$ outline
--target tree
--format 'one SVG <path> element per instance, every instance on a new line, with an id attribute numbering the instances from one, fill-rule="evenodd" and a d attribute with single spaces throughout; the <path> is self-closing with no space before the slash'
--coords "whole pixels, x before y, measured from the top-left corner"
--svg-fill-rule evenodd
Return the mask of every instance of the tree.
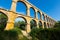
<path id="1" fill-rule="evenodd" d="M 0 13 L 0 30 L 4 30 L 5 26 L 6 28 L 7 20 L 7 16 L 2 13 Z"/>
<path id="2" fill-rule="evenodd" d="M 36 28 L 37 25 L 35 20 L 31 20 L 30 23 L 31 29 Z"/>
<path id="3" fill-rule="evenodd" d="M 54 27 L 56 28 L 60 28 L 60 21 L 59 21 L 55 23 Z"/>
<path id="4" fill-rule="evenodd" d="M 25 30 L 26 24 L 24 21 L 17 21 L 19 22 L 15 22 L 15 27 L 19 27 L 20 29 Z"/>

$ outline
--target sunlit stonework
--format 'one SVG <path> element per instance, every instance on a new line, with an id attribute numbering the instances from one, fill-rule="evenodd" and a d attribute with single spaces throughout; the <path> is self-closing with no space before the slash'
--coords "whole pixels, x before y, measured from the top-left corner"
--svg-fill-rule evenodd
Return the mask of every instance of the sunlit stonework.
<path id="1" fill-rule="evenodd" d="M 30 22 L 33 18 L 36 22 L 37 26 L 35 27 L 39 28 L 39 27 L 38 23 L 41 22 L 42 23 L 42 27 L 43 29 L 45 25 L 47 29 L 48 28 L 52 28 L 54 25 L 56 21 L 43 12 L 33 5 L 26 0 L 18 0 L 20 1 L 24 3 L 27 7 L 27 15 L 19 14 L 16 13 L 16 3 L 19 1 L 17 0 L 12 0 L 12 2 L 11 9 L 9 11 L 5 9 L 1 8 L 0 7 L 0 12 L 5 13 L 3 14 L 7 15 L 8 19 L 7 24 L 5 30 L 9 30 L 14 28 L 14 22 L 16 18 L 20 17 L 24 18 L 27 22 L 26 28 L 26 32 L 29 33 L 31 30 L 30 26 Z M 30 10 L 31 6 L 35 11 L 35 18 L 30 17 Z M 37 12 L 39 11 L 40 13 L 40 20 L 38 20 Z M 42 17 L 42 16 L 44 16 L 44 21 Z M 0 13 L 0 15 L 1 15 L 1 14 Z"/>

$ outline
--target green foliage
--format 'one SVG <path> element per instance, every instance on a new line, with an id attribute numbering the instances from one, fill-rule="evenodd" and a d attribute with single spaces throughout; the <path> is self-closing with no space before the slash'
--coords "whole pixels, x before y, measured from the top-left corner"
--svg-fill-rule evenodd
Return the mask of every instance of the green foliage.
<path id="1" fill-rule="evenodd" d="M 16 27 L 12 30 L 15 30 L 18 34 L 22 34 L 21 29 L 18 27 Z"/>
<path id="2" fill-rule="evenodd" d="M 8 18 L 7 20 L 7 16 L 2 13 L 0 13 L 0 30 L 2 30 L 3 31 L 6 25 Z"/>
<path id="3" fill-rule="evenodd" d="M 15 27 L 14 29 L 10 30 L 6 31 L 8 30 L 2 31 L 0 31 L 0 40 L 28 40 L 28 38 L 24 36 L 19 28 Z M 19 37 L 19 35 L 20 35 L 20 36 Z"/>
<path id="4" fill-rule="evenodd" d="M 31 29 L 36 28 L 37 24 L 36 24 L 35 20 L 32 19 L 30 22 Z"/>
<path id="5" fill-rule="evenodd" d="M 55 23 L 54 27 L 56 28 L 60 28 L 60 21 L 59 21 Z"/>
<path id="6" fill-rule="evenodd" d="M 33 40 L 35 40 L 36 37 L 38 40 L 60 40 L 60 30 L 58 29 L 52 29 L 54 28 L 48 29 L 44 29 L 38 28 L 40 29 L 37 28 L 33 29 L 30 33 L 31 37 L 32 35 Z"/>
<path id="7" fill-rule="evenodd" d="M 4 31 L 0 31 L 0 40 L 13 40 L 11 39 L 17 40 L 18 38 L 17 39 L 18 35 L 17 32 L 15 30 L 11 30 L 7 31 L 8 30 Z"/>
<path id="8" fill-rule="evenodd" d="M 23 37 L 18 40 L 29 40 L 27 37 L 23 36 Z"/>
<path id="9" fill-rule="evenodd" d="M 25 30 L 26 24 L 24 21 L 21 21 L 20 24 L 20 28 L 23 30 Z"/>
<path id="10" fill-rule="evenodd" d="M 17 21 L 19 22 L 15 22 L 15 28 L 16 26 L 23 30 L 25 30 L 26 24 L 24 21 Z"/>

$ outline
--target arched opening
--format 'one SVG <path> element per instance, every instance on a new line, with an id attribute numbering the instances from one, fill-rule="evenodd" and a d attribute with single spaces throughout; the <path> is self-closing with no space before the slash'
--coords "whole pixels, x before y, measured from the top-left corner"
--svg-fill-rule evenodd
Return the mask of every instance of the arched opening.
<path id="1" fill-rule="evenodd" d="M 46 20 L 48 23 L 48 17 L 46 15 Z"/>
<path id="2" fill-rule="evenodd" d="M 0 0 L 0 7 L 10 10 L 12 2 L 12 0 Z"/>
<path id="3" fill-rule="evenodd" d="M 47 26 L 49 29 L 49 24 L 47 22 Z"/>
<path id="4" fill-rule="evenodd" d="M 38 27 L 37 26 L 36 21 L 32 19 L 30 22 L 30 25 L 31 29 Z"/>
<path id="5" fill-rule="evenodd" d="M 46 23 L 44 21 L 44 28 L 46 28 Z"/>
<path id="6" fill-rule="evenodd" d="M 18 1 L 17 4 L 16 11 L 20 14 L 26 15 L 27 14 L 26 9 L 27 11 L 27 7 L 25 3 L 20 1 Z"/>
<path id="7" fill-rule="evenodd" d="M 40 20 L 39 24 L 39 28 L 42 28 L 42 22 Z"/>
<path id="8" fill-rule="evenodd" d="M 30 16 L 34 18 L 35 18 L 35 14 L 36 16 L 34 8 L 31 7 L 30 10 Z"/>
<path id="9" fill-rule="evenodd" d="M 48 22 L 50 22 L 50 18 L 48 16 Z"/>
<path id="10" fill-rule="evenodd" d="M 38 16 L 38 20 L 40 20 L 40 16 L 41 16 L 39 11 L 38 13 L 37 11 Z"/>
<path id="11" fill-rule="evenodd" d="M 6 26 L 8 18 L 7 15 L 6 15 L 2 12 L 0 12 L 0 30 L 4 30 L 4 29 Z"/>
<path id="12" fill-rule="evenodd" d="M 49 16 L 48 18 L 48 23 L 49 21 Z"/>
<path id="13" fill-rule="evenodd" d="M 50 28 L 52 27 L 50 23 L 49 25 L 50 25 L 49 29 Z"/>
<path id="14" fill-rule="evenodd" d="M 42 14 L 42 20 L 45 20 L 44 14 Z"/>
<path id="15" fill-rule="evenodd" d="M 49 22 L 48 16 L 47 18 L 47 22 Z"/>
<path id="16" fill-rule="evenodd" d="M 26 30 L 26 23 L 27 23 L 26 19 L 22 17 L 19 17 L 15 19 L 14 27 L 17 27 L 21 29 L 22 30 Z"/>
<path id="17" fill-rule="evenodd" d="M 51 19 L 49 19 L 50 24 L 51 23 Z"/>
<path id="18" fill-rule="evenodd" d="M 52 24 L 50 24 L 50 29 L 52 26 Z"/>
<path id="19" fill-rule="evenodd" d="M 49 17 L 49 21 L 50 23 L 50 19 Z"/>

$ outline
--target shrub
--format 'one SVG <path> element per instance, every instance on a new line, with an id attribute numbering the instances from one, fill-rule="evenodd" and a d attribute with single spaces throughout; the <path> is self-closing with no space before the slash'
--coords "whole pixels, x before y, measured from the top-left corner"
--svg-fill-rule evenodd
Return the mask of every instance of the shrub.
<path id="1" fill-rule="evenodd" d="M 59 21 L 55 23 L 54 27 L 56 28 L 60 28 L 60 21 Z"/>
<path id="2" fill-rule="evenodd" d="M 10 31 L 4 30 L 6 31 L 1 32 L 3 31 L 0 31 L 0 40 L 13 40 L 11 39 L 17 40 L 18 38 L 17 39 L 18 35 L 17 32 L 14 30 L 8 30 Z"/>
<path id="3" fill-rule="evenodd" d="M 17 28 L 15 28 L 11 30 L 0 31 L 0 40 L 28 40 L 28 38 L 23 35 L 20 29 L 16 27 Z M 19 36 L 20 34 L 20 38 Z"/>
<path id="4" fill-rule="evenodd" d="M 31 37 L 32 35 L 33 40 L 35 40 L 36 37 L 38 40 L 60 40 L 60 30 L 58 29 L 48 28 L 50 29 L 44 29 L 38 28 L 40 29 L 36 28 L 34 29 L 30 32 Z"/>

